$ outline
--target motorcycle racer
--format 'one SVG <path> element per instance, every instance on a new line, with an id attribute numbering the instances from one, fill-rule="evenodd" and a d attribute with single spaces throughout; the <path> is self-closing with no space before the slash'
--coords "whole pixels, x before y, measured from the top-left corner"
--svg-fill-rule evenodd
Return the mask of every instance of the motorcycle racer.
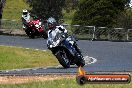
<path id="1" fill-rule="evenodd" d="M 48 34 L 47 46 L 50 51 L 51 49 L 52 54 L 55 55 L 55 56 L 58 60 L 61 65 L 65 68 L 69 68 L 70 66 L 71 65 L 75 65 L 75 63 L 78 67 L 81 66 L 83 67 L 85 65 L 85 61 L 81 51 L 80 50 L 80 49 L 77 44 L 76 41 L 75 37 L 73 36 L 68 35 L 68 33 L 66 29 L 61 25 L 58 26 L 57 23 L 54 18 L 52 18 L 52 17 L 47 20 L 47 21 L 49 29 Z"/>
<path id="2" fill-rule="evenodd" d="M 57 37 L 55 36 L 59 33 L 63 33 L 65 34 L 61 36 L 65 37 L 66 37 L 66 36 L 68 32 L 64 27 L 60 25 L 58 27 L 56 20 L 52 17 L 50 17 L 47 21 L 49 31 L 48 29 L 48 36 L 47 45 L 49 45 L 50 42 L 51 44 L 52 38 Z M 51 48 L 53 46 L 49 46 Z"/>
<path id="3" fill-rule="evenodd" d="M 27 26 L 30 21 L 30 12 L 29 14 L 28 10 L 24 9 L 22 13 L 22 19 L 23 25 L 23 29 L 26 29 L 26 24 Z"/>

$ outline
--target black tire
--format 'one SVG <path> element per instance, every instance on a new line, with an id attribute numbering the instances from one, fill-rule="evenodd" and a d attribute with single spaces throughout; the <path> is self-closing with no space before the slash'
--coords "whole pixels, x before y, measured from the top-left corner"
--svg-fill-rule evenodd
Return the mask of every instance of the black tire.
<path id="1" fill-rule="evenodd" d="M 36 37 L 33 35 L 29 35 L 29 39 L 30 38 L 34 39 Z"/>
<path id="2" fill-rule="evenodd" d="M 47 32 L 46 34 L 45 31 L 42 35 L 43 38 L 46 39 L 48 38 Z"/>
<path id="3" fill-rule="evenodd" d="M 76 76 L 76 80 L 78 84 L 82 85 L 86 83 L 87 81 L 86 77 L 82 76 L 78 76 L 77 78 Z"/>
<path id="4" fill-rule="evenodd" d="M 33 39 L 34 37 L 35 39 L 35 36 L 32 32 L 32 31 L 28 29 L 26 30 L 25 31 L 28 37 Z"/>
<path id="5" fill-rule="evenodd" d="M 30 34 L 27 34 L 29 38 L 30 38 L 34 39 L 35 37 L 32 33 L 28 33 Z"/>
<path id="6" fill-rule="evenodd" d="M 76 59 L 75 57 L 76 61 L 75 61 L 77 66 L 80 67 L 81 66 L 82 68 L 85 64 L 85 61 L 82 55 L 83 54 L 76 53 Z"/>
<path id="7" fill-rule="evenodd" d="M 55 54 L 57 59 L 58 59 L 59 63 L 65 68 L 69 68 L 70 66 L 70 61 L 67 56 L 66 52 L 64 50 L 60 50 L 62 51 L 59 51 Z"/>

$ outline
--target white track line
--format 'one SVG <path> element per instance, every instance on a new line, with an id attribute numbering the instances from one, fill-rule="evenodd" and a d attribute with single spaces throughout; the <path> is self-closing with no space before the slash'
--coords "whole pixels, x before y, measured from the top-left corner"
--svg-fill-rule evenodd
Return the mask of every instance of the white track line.
<path id="1" fill-rule="evenodd" d="M 87 56 L 84 57 L 84 58 L 86 65 L 88 64 L 92 64 L 97 62 L 97 59 L 93 57 Z"/>
<path id="2" fill-rule="evenodd" d="M 25 49 L 29 50 L 27 49 L 32 49 L 38 51 L 44 51 L 44 52 L 48 50 L 35 49 L 31 48 L 27 48 L 15 46 L 11 46 L 5 45 L 0 45 L 1 46 L 13 47 L 21 48 Z"/>

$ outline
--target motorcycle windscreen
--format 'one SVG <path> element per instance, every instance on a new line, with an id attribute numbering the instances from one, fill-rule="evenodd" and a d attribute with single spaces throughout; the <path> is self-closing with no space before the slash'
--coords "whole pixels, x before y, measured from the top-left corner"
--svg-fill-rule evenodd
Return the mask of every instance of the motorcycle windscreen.
<path id="1" fill-rule="evenodd" d="M 61 35 L 54 30 L 50 30 L 48 33 L 48 44 L 50 44 L 50 45 L 58 41 L 56 40 L 59 40 L 60 36 Z"/>

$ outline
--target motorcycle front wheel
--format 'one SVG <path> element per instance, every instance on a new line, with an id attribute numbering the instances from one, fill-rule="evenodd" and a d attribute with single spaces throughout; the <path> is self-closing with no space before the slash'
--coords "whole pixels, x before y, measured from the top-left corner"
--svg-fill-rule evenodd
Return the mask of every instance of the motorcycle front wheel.
<path id="1" fill-rule="evenodd" d="M 59 51 L 55 54 L 57 59 L 58 59 L 59 63 L 65 68 L 69 68 L 70 66 L 70 60 L 69 60 L 66 52 L 64 51 L 66 50 L 61 50 Z"/>
<path id="2" fill-rule="evenodd" d="M 48 38 L 48 36 L 46 32 L 45 31 L 42 35 L 43 38 L 46 39 Z"/>
<path id="3" fill-rule="evenodd" d="M 26 30 L 25 31 L 28 37 L 33 39 L 34 37 L 35 39 L 35 36 L 32 32 L 32 31 L 28 29 Z"/>
<path id="4" fill-rule="evenodd" d="M 83 54 L 78 53 L 77 52 L 75 56 L 76 58 L 76 64 L 79 68 L 81 66 L 82 68 L 85 64 L 85 61 L 82 55 Z"/>

